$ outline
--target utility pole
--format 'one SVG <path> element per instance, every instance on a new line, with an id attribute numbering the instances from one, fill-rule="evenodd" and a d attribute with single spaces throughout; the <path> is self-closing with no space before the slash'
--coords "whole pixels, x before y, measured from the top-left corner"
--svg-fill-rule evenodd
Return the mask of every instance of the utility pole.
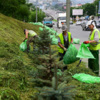
<path id="1" fill-rule="evenodd" d="M 70 0 L 66 0 L 66 18 L 67 30 L 70 31 Z"/>
<path id="2" fill-rule="evenodd" d="M 36 2 L 36 23 L 37 21 L 37 8 L 38 0 Z"/>

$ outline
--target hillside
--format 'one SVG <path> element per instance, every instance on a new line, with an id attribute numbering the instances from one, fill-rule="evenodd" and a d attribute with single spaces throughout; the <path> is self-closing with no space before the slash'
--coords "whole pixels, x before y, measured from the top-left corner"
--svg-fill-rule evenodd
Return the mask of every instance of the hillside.
<path id="1" fill-rule="evenodd" d="M 0 34 L 1 32 L 0 37 L 0 41 L 6 41 L 11 43 L 12 42 L 21 43 L 25 36 L 24 37 L 23 30 L 27 28 L 27 29 L 31 29 L 35 31 L 37 34 L 38 32 L 38 27 L 36 27 L 33 25 L 19 21 L 15 19 L 9 17 L 3 16 L 5 15 L 0 14 Z"/>
<path id="2" fill-rule="evenodd" d="M 28 71 L 27 68 L 31 70 L 34 69 L 33 59 L 25 53 L 19 50 L 19 46 L 22 41 L 24 40 L 25 36 L 23 30 L 27 28 L 27 29 L 31 29 L 35 31 L 38 35 L 38 25 L 37 27 L 33 25 L 19 21 L 15 19 L 5 16 L 1 14 L 0 15 L 0 95 L 3 95 L 2 92 L 7 90 L 15 92 L 19 91 L 18 92 L 19 95 L 20 93 L 20 91 L 24 89 L 25 89 L 27 78 L 28 80 L 27 71 Z M 22 100 L 28 100 L 27 94 L 25 92 L 25 95 L 22 94 Z M 10 89 L 15 89 L 13 90 L 8 90 Z M 2 100 L 4 100 L 3 98 Z M 14 91 L 15 90 L 17 91 Z"/>

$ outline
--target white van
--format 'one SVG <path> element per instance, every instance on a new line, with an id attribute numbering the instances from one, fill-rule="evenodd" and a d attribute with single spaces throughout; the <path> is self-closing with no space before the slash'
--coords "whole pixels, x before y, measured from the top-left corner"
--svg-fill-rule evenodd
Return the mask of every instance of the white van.
<path id="1" fill-rule="evenodd" d="M 58 13 L 57 23 L 57 27 L 60 28 L 62 27 L 62 24 L 66 24 L 66 13 Z"/>

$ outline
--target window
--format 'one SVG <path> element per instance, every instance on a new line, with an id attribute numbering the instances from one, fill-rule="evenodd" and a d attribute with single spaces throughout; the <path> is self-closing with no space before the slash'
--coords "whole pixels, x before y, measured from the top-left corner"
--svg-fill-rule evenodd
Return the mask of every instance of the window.
<path id="1" fill-rule="evenodd" d="M 66 20 L 66 17 L 59 17 L 59 20 Z"/>

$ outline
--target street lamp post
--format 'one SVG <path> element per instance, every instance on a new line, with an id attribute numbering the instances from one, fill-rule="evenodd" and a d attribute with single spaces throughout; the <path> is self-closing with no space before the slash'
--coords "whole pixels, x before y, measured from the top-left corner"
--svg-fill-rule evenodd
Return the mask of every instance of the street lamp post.
<path id="1" fill-rule="evenodd" d="M 67 26 L 67 30 L 70 31 L 70 23 L 69 25 L 70 21 L 70 0 L 66 0 L 66 20 Z"/>

